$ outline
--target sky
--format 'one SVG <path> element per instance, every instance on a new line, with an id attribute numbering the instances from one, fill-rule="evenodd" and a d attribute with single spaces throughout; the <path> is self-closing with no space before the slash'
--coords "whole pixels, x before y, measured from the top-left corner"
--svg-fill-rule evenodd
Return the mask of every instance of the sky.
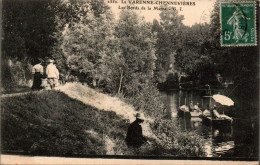
<path id="1" fill-rule="evenodd" d="M 215 1 L 215 0 L 167 0 L 169 1 L 188 2 L 195 2 L 195 6 L 181 6 L 182 7 L 182 11 L 178 11 L 180 15 L 184 15 L 184 19 L 183 21 L 184 25 L 188 26 L 192 26 L 196 23 L 209 23 L 210 21 L 210 15 L 214 5 Z M 160 19 L 159 15 L 160 11 L 157 10 L 135 10 L 139 15 L 144 16 L 147 22 L 152 22 L 154 18 L 155 19 L 159 20 Z M 130 4 L 129 3 L 128 1 L 126 5 L 121 2 L 123 0 L 110 0 L 111 1 L 117 1 L 117 3 L 108 3 L 109 0 L 104 0 L 111 7 L 112 11 L 117 19 L 119 16 L 119 14 L 122 9 L 119 9 L 119 5 L 121 8 Z M 134 5 L 139 7 L 139 8 L 143 6 L 148 7 L 148 6 L 152 8 L 153 9 L 154 6 L 159 6 L 157 5 L 144 4 L 140 5 Z M 178 8 L 181 7 L 179 6 L 174 6 Z M 159 0 L 162 1 L 167 1 L 165 0 Z"/>

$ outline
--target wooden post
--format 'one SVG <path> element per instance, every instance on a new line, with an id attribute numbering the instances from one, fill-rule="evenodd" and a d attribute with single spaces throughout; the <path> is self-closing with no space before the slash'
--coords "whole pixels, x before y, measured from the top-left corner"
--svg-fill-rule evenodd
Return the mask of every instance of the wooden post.
<path id="1" fill-rule="evenodd" d="M 186 131 L 186 118 L 184 114 L 184 125 Z"/>
<path id="2" fill-rule="evenodd" d="M 180 106 L 181 102 L 180 104 L 181 98 L 180 100 L 181 96 L 181 91 L 179 91 L 179 101 L 178 99 L 179 103 L 179 108 L 181 105 Z"/>
<path id="3" fill-rule="evenodd" d="M 186 96 L 185 98 L 185 106 L 186 104 Z"/>
<path id="4" fill-rule="evenodd" d="M 210 96 L 210 101 L 209 106 L 211 117 L 211 128 L 212 130 L 212 126 L 213 114 L 213 109 L 210 107 L 211 103 L 211 98 Z"/>

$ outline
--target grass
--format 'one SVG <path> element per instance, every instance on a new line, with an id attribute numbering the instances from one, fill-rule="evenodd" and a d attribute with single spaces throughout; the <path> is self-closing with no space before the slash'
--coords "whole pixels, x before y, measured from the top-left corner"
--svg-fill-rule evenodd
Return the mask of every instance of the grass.
<path id="1" fill-rule="evenodd" d="M 153 155 L 157 156 L 161 155 L 174 156 L 203 156 L 202 145 L 201 138 L 192 133 L 184 132 L 169 120 L 158 120 L 151 125 L 152 130 L 159 140 L 155 140 L 148 137 L 152 144 L 150 145 L 144 145 L 138 150 L 127 147 L 124 141 L 127 128 L 130 123 L 114 112 L 99 110 L 93 107 L 86 105 L 79 101 L 75 100 L 60 92 L 54 91 L 44 91 L 37 93 L 29 93 L 25 95 L 3 98 L 1 106 L 2 126 L 2 139 L 1 144 L 2 148 L 2 152 L 20 152 L 32 155 L 70 156 L 103 155 L 111 154 L 114 155 Z"/>
<path id="2" fill-rule="evenodd" d="M 8 87 L 3 88 L 2 86 L 1 91 L 1 93 L 4 94 L 8 94 L 19 93 L 31 91 L 31 88 L 27 86 L 12 85 L 8 86 L 10 87 Z"/>
<path id="3" fill-rule="evenodd" d="M 128 124 L 113 112 L 107 111 L 101 111 L 89 106 L 87 106 L 76 100 L 74 100 L 62 93 L 54 91 L 44 91 L 37 94 L 30 93 L 25 95 L 2 99 L 1 109 L 2 121 L 2 138 L 1 145 L 3 151 L 21 151 L 25 153 L 40 155 L 106 155 L 106 150 L 104 136 L 106 135 L 112 139 L 120 139 L 120 141 L 124 141 L 125 134 Z"/>

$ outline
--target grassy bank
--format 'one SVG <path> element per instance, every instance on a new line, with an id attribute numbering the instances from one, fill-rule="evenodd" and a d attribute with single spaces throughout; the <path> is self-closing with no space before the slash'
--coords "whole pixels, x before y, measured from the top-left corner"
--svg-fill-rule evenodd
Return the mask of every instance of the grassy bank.
<path id="1" fill-rule="evenodd" d="M 2 101 L 2 136 L 2 150 L 22 151 L 22 152 L 34 154 L 61 155 L 87 155 L 98 154 L 102 155 L 108 153 L 106 144 L 109 138 L 124 140 L 124 132 L 127 128 L 126 122 L 113 112 L 109 111 L 101 111 L 89 106 L 87 106 L 76 100 L 74 100 L 62 93 L 54 91 L 44 91 L 37 94 L 30 94 L 9 98 L 4 98 Z"/>
<path id="2" fill-rule="evenodd" d="M 201 139 L 192 133 L 180 131 L 176 123 L 166 120 L 157 120 L 150 124 L 153 133 L 158 139 L 149 138 L 152 144 L 142 146 L 138 151 L 127 148 L 124 141 L 129 122 L 122 115 L 118 115 L 119 107 L 116 114 L 113 110 L 100 110 L 91 106 L 84 104 L 80 101 L 73 99 L 65 94 L 57 91 L 43 91 L 38 93 L 30 93 L 25 95 L 3 98 L 1 106 L 2 124 L 2 142 L 1 140 L 2 151 L 21 152 L 33 155 L 50 155 L 73 156 L 96 155 L 150 155 L 193 156 L 203 156 L 202 145 Z M 96 100 L 101 102 L 106 97 L 102 95 L 102 100 Z M 97 96 L 92 92 L 93 96 L 88 96 L 89 98 Z M 125 109 L 126 105 L 120 108 Z"/>

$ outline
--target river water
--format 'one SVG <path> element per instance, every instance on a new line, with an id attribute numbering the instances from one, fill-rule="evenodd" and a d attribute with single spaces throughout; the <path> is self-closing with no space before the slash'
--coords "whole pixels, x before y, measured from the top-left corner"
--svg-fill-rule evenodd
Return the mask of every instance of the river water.
<path id="1" fill-rule="evenodd" d="M 258 122 L 256 123 L 251 121 L 240 119 L 236 119 L 232 126 L 227 126 L 219 128 L 212 128 L 211 126 L 207 126 L 203 124 L 201 118 L 197 117 L 189 119 L 182 118 L 177 115 L 177 108 L 181 105 L 188 105 L 191 100 L 195 103 L 199 103 L 201 109 L 207 108 L 210 104 L 209 97 L 205 97 L 206 94 L 205 91 L 168 91 L 166 92 L 160 92 L 162 99 L 163 103 L 165 104 L 167 116 L 168 116 L 169 120 L 176 120 L 179 125 L 183 130 L 190 131 L 194 131 L 205 139 L 205 150 L 207 157 L 214 157 L 221 158 L 219 157 L 230 158 L 258 158 Z M 227 111 L 231 116 L 235 116 L 235 109 L 231 107 L 231 111 L 229 108 Z"/>

